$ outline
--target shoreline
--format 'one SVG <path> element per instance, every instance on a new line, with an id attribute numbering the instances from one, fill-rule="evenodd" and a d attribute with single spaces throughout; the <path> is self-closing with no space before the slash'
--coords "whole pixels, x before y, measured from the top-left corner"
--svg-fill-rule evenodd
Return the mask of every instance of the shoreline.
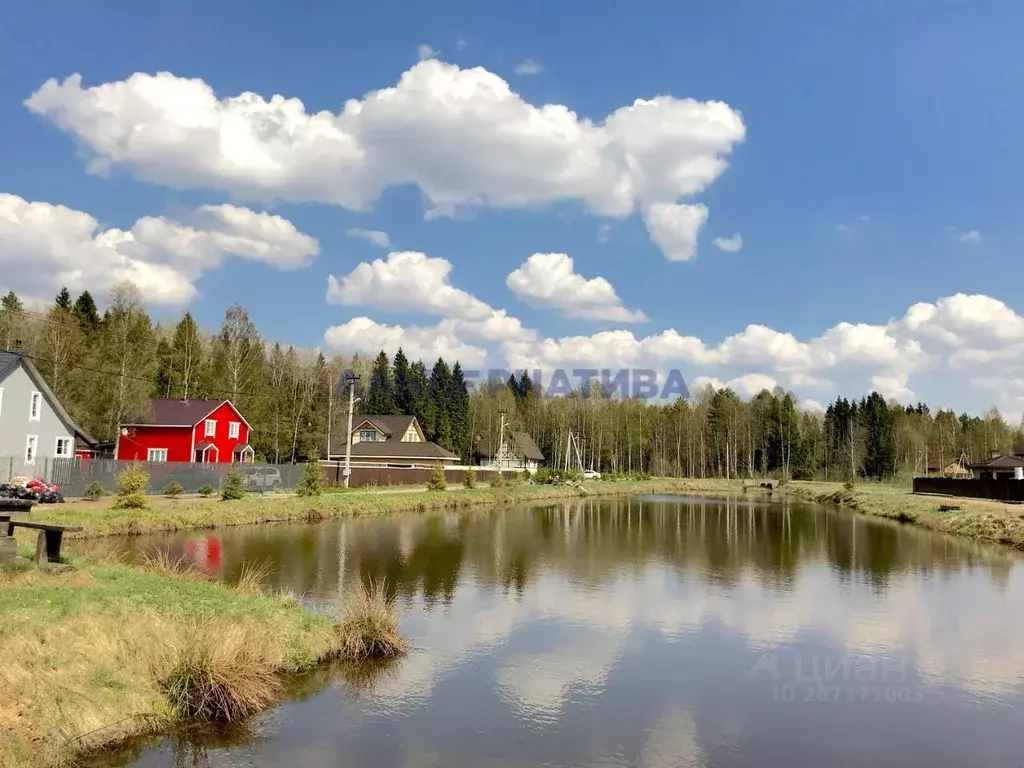
<path id="1" fill-rule="evenodd" d="M 774 490 L 779 494 L 800 500 L 834 506 L 881 518 L 914 525 L 924 529 L 990 544 L 999 544 L 1024 552 L 1024 505 L 1015 505 L 997 501 L 960 497 L 928 495 L 916 495 L 905 488 L 877 483 L 859 483 L 848 489 L 845 484 L 814 481 L 794 481 Z"/>
<path id="2" fill-rule="evenodd" d="M 399 513 L 419 513 L 520 504 L 548 500 L 609 497 L 662 492 L 693 492 L 718 493 L 741 492 L 743 488 L 736 481 L 669 479 L 616 481 L 587 481 L 581 485 L 539 486 L 515 485 L 500 488 L 480 487 L 474 489 L 454 488 L 444 491 L 412 490 L 394 490 L 326 492 L 319 496 L 301 497 L 291 494 L 248 495 L 241 500 L 225 501 L 215 498 L 168 499 L 148 496 L 150 504 L 147 509 L 113 509 L 113 499 L 106 499 L 102 505 L 78 502 L 36 508 L 32 513 L 47 522 L 84 527 L 83 532 L 67 535 L 65 541 L 70 543 L 80 539 L 113 536 L 130 536 L 185 530 L 205 530 L 244 525 L 314 522 Z M 22 545 L 34 540 L 34 534 L 16 530 Z"/>

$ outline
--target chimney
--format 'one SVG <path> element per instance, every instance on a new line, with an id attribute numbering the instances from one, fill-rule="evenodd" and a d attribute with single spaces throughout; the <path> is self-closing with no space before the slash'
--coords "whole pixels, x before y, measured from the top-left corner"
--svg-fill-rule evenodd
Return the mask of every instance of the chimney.
<path id="1" fill-rule="evenodd" d="M 1001 451 L 996 449 L 992 449 L 989 453 L 989 459 L 995 459 L 1000 457 L 1003 455 Z"/>

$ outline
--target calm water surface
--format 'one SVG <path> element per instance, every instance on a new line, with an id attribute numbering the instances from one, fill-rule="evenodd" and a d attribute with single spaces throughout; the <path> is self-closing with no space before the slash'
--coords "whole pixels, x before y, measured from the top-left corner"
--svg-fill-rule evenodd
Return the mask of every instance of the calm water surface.
<path id="1" fill-rule="evenodd" d="M 366 577 L 385 578 L 397 592 L 410 655 L 385 670 L 332 666 L 297 683 L 292 700 L 230 732 L 179 736 L 114 756 L 110 765 L 205 767 L 372 768 L 445 766 L 646 767 L 709 766 L 1021 766 L 1024 760 L 1024 573 L 1017 555 L 821 507 L 648 496 L 634 500 L 584 501 L 500 512 L 398 517 L 313 526 L 260 527 L 132 541 L 134 551 L 160 546 L 186 555 L 224 580 L 235 579 L 243 562 L 270 560 L 274 569 L 271 587 L 293 589 L 315 610 L 330 610 L 338 592 Z"/>

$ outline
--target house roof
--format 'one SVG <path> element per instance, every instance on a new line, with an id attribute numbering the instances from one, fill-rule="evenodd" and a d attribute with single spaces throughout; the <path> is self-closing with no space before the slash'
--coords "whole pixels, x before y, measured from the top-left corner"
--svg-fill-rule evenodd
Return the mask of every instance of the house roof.
<path id="1" fill-rule="evenodd" d="M 195 446 L 196 450 L 203 451 L 216 447 L 212 442 L 207 440 L 203 440 Z"/>
<path id="2" fill-rule="evenodd" d="M 397 457 L 413 459 L 417 458 L 430 459 L 459 459 L 457 455 L 432 442 L 403 442 L 397 441 L 367 442 L 359 442 L 351 445 L 351 457 Z M 344 455 L 345 450 L 342 446 L 337 454 L 332 451 L 333 455 Z"/>
<path id="3" fill-rule="evenodd" d="M 87 444 L 91 446 L 96 444 L 96 440 L 79 426 L 66 411 L 34 365 L 30 358 L 19 353 L 4 350 L 0 350 L 0 384 L 18 368 L 22 367 L 66 428 Z"/>
<path id="4" fill-rule="evenodd" d="M 375 415 L 353 414 L 352 424 L 354 432 L 358 430 L 362 424 L 369 422 L 383 434 L 388 442 L 397 434 L 399 441 L 416 419 L 413 415 Z M 331 435 L 332 444 L 343 445 L 347 438 L 347 417 L 335 426 Z"/>
<path id="5" fill-rule="evenodd" d="M 511 432 L 509 450 L 515 457 L 533 461 L 544 461 L 545 457 L 531 436 L 525 432 Z M 495 454 L 497 440 L 495 440 L 493 446 L 490 440 L 483 439 L 478 441 L 474 451 L 476 455 L 488 458 L 492 458 Z"/>
<path id="6" fill-rule="evenodd" d="M 353 429 L 367 420 L 375 426 L 389 438 L 393 435 L 404 435 L 409 428 L 413 421 L 415 421 L 415 416 L 407 415 L 353 415 Z"/>
<path id="7" fill-rule="evenodd" d="M 973 470 L 992 471 L 1011 471 L 1016 468 L 1024 468 L 1024 459 L 1002 455 L 979 462 L 970 464 L 969 468 Z"/>
<path id="8" fill-rule="evenodd" d="M 222 398 L 207 398 L 191 400 L 184 400 L 169 398 L 150 398 L 148 412 L 132 422 L 123 424 L 122 426 L 162 426 L 193 427 L 201 422 L 222 405 L 228 403 L 249 427 L 248 423 L 229 400 Z"/>

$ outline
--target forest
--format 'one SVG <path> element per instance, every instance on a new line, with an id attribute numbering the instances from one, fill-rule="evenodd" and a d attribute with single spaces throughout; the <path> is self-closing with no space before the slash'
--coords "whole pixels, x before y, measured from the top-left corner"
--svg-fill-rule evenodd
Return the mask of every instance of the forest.
<path id="1" fill-rule="evenodd" d="M 202 330 L 187 311 L 176 323 L 154 323 L 134 285 L 125 281 L 111 291 L 101 312 L 87 290 L 75 298 L 64 288 L 45 311 L 29 309 L 13 292 L 0 299 L 0 348 L 18 350 L 32 358 L 56 395 L 81 425 L 100 441 L 112 441 L 118 426 L 146 413 L 148 397 L 195 398 L 224 397 L 236 404 L 253 427 L 251 442 L 260 460 L 279 464 L 323 457 L 342 436 L 349 403 L 345 372 L 357 373 L 358 414 L 416 414 L 428 438 L 470 460 L 477 441 L 495 442 L 503 414 L 508 429 L 525 431 L 533 437 L 552 466 L 563 466 L 571 432 L 576 441 L 571 465 L 601 471 L 669 476 L 849 480 L 860 478 L 891 480 L 937 470 L 963 456 L 969 461 L 985 459 L 993 449 L 1008 453 L 1024 438 L 1021 426 L 1010 426 L 994 408 L 982 417 L 887 401 L 875 391 L 859 398 L 838 398 L 822 413 L 800 409 L 795 394 L 776 388 L 743 401 L 732 389 L 705 389 L 669 403 L 622 397 L 595 381 L 565 396 L 544 397 L 525 372 L 470 387 L 458 362 L 409 360 L 400 348 L 392 359 L 383 351 L 374 357 L 333 355 L 264 340 L 243 305 L 228 307 L 219 331 Z"/>

